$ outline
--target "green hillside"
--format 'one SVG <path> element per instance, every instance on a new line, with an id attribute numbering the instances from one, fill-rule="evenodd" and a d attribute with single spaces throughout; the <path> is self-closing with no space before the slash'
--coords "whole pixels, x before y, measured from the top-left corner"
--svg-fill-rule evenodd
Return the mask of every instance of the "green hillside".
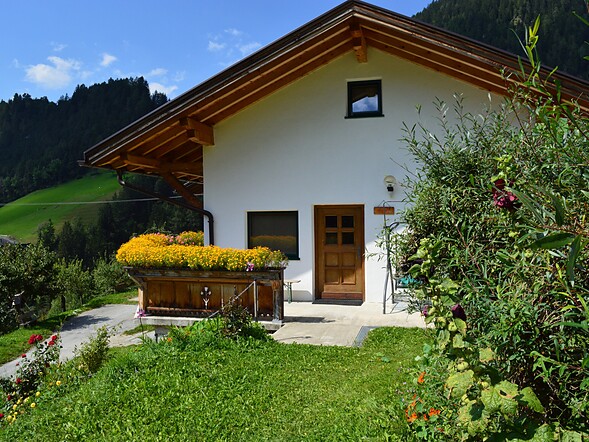
<path id="1" fill-rule="evenodd" d="M 85 224 L 96 219 L 100 204 L 74 204 L 78 202 L 93 202 L 109 200 L 120 187 L 114 173 L 106 172 L 97 172 L 52 188 L 36 191 L 27 195 L 0 208 L 0 235 L 9 235 L 27 243 L 36 240 L 36 233 L 39 225 L 51 219 L 58 230 L 65 221 L 80 218 Z"/>

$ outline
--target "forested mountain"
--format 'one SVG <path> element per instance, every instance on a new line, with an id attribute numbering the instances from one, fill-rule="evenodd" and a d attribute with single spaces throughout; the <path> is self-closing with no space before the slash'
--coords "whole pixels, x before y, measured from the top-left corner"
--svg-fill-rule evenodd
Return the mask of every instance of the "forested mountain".
<path id="1" fill-rule="evenodd" d="M 526 28 L 532 25 L 537 17 L 541 18 L 539 53 L 542 64 L 551 67 L 558 67 L 560 72 L 566 72 L 584 79 L 589 79 L 589 63 L 582 58 L 589 53 L 589 46 L 584 42 L 589 41 L 589 28 L 574 13 L 589 19 L 586 0 L 434 0 L 427 8 L 415 15 L 417 19 L 511 52 L 523 56 L 523 51 L 516 36 L 523 40 Z"/>
<path id="2" fill-rule="evenodd" d="M 79 85 L 71 97 L 65 96 L 55 103 L 45 98 L 33 98 L 27 94 L 21 95 L 15 94 L 9 102 L 0 101 L 0 182 L 0 202 L 8 202 L 36 190 L 74 179 L 88 170 L 78 166 L 77 161 L 82 158 L 83 151 L 167 101 L 167 97 L 159 93 L 150 96 L 148 83 L 142 78 L 112 80 L 91 86 Z"/>

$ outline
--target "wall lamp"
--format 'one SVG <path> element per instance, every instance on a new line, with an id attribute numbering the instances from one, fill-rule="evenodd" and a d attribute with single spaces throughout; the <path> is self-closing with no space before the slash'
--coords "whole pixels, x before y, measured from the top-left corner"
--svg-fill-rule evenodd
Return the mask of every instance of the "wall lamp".
<path id="1" fill-rule="evenodd" d="M 384 182 L 388 192 L 393 192 L 394 190 L 394 186 L 396 185 L 397 181 L 395 177 L 391 175 L 388 175 L 384 177 Z"/>

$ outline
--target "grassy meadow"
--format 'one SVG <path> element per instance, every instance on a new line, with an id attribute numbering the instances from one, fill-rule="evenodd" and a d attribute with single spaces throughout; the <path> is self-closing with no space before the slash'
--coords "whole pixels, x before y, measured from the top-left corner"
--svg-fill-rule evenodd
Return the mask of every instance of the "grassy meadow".
<path id="1" fill-rule="evenodd" d="M 93 377 L 73 377 L 75 362 L 60 369 L 53 378 L 39 389 L 34 408 L 30 407 L 12 423 L 0 427 L 0 441 L 42 440 L 47 442 L 68 440 L 85 441 L 179 441 L 206 440 L 229 441 L 311 441 L 408 440 L 403 401 L 411 400 L 413 379 L 410 370 L 427 337 L 423 329 L 380 328 L 371 332 L 361 348 L 283 344 L 272 341 L 217 339 L 200 338 L 198 332 L 193 339 L 164 339 L 157 343 L 147 341 L 138 346 L 111 350 L 111 357 Z"/>
<path id="2" fill-rule="evenodd" d="M 101 204 L 71 204 L 77 202 L 93 202 L 109 200 L 120 187 L 114 173 L 106 172 L 96 172 L 70 182 L 55 187 L 34 192 L 4 206 L 0 207 L 0 235 L 10 235 L 22 242 L 31 242 L 36 239 L 37 229 L 39 225 L 51 219 L 56 226 L 56 230 L 60 230 L 65 221 L 80 218 L 84 224 L 95 219 Z"/>

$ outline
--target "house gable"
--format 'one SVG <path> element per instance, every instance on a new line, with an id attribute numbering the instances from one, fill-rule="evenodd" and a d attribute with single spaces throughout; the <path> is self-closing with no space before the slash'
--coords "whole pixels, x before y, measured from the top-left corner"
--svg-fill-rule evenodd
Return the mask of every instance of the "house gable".
<path id="1" fill-rule="evenodd" d="M 518 58 L 511 54 L 363 2 L 352 0 L 344 3 L 294 31 L 164 105 L 85 152 L 81 165 L 131 172 L 161 175 L 177 189 L 189 189 L 191 194 L 202 192 L 204 177 L 202 168 L 203 146 L 215 144 L 215 126 L 253 104 L 345 54 L 352 53 L 359 64 L 369 61 L 371 47 L 471 84 L 483 90 L 506 95 L 511 80 L 506 80 L 501 71 L 511 72 L 520 70 Z M 588 84 L 575 78 L 559 74 L 565 98 L 578 98 L 582 106 L 588 107 L 585 95 Z"/>

